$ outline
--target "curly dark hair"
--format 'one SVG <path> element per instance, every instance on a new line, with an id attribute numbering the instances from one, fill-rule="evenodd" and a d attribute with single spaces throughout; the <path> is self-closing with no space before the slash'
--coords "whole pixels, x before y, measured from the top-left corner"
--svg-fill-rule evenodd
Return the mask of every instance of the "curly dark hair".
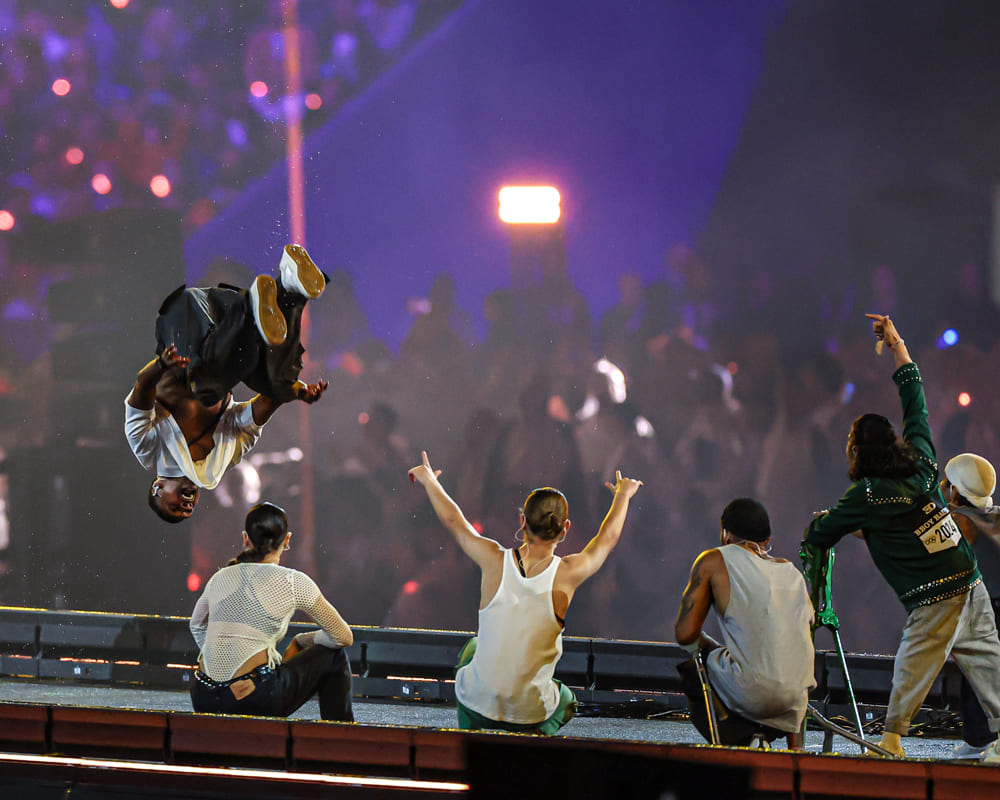
<path id="1" fill-rule="evenodd" d="M 854 482 L 866 477 L 909 478 L 916 474 L 918 467 L 918 457 L 916 451 L 906 442 L 899 438 L 891 422 L 882 415 L 869 413 L 858 417 L 853 423 L 848 440 L 852 453 L 850 458 L 849 477 Z"/>

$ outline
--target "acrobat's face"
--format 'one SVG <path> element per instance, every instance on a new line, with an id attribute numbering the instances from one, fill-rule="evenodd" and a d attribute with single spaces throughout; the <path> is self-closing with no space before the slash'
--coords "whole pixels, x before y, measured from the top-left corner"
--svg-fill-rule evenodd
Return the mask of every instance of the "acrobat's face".
<path id="1" fill-rule="evenodd" d="M 150 503 L 158 514 L 168 522 L 178 522 L 188 518 L 193 514 L 200 496 L 200 488 L 186 477 L 158 477 L 152 486 L 152 495 Z"/>

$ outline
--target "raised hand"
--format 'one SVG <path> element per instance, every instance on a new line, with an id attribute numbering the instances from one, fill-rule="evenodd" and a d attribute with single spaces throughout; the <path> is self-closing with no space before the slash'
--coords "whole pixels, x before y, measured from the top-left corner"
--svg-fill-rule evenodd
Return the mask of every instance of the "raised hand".
<path id="1" fill-rule="evenodd" d="M 178 353 L 176 345 L 172 343 L 166 347 L 159 357 L 159 361 L 161 365 L 165 370 L 175 367 L 186 367 L 190 362 L 190 358 L 182 356 Z"/>
<path id="2" fill-rule="evenodd" d="M 873 331 L 876 337 L 880 341 L 884 341 L 889 347 L 893 347 L 901 338 L 896 329 L 889 315 L 873 314 L 869 313 L 865 316 L 872 321 Z"/>
<path id="3" fill-rule="evenodd" d="M 309 404 L 314 403 L 320 399 L 328 387 L 328 381 L 321 380 L 316 383 L 310 384 L 298 380 L 295 385 L 295 394 L 296 398 Z"/>
<path id="4" fill-rule="evenodd" d="M 419 482 L 423 487 L 436 480 L 442 471 L 433 469 L 430 464 L 426 451 L 422 451 L 422 464 L 412 468 L 407 472 L 411 482 L 415 483 Z"/>
<path id="5" fill-rule="evenodd" d="M 640 480 L 628 478 L 623 476 L 620 470 L 616 470 L 616 480 L 614 485 L 607 481 L 605 485 L 617 494 L 622 493 L 623 497 L 627 499 L 631 498 L 644 483 Z"/>
<path id="6" fill-rule="evenodd" d="M 896 329 L 894 324 L 888 315 L 874 314 L 866 314 L 867 319 L 872 320 L 873 331 L 877 339 L 875 349 L 877 355 L 881 355 L 884 344 L 889 347 L 893 354 L 895 364 L 897 368 L 901 366 L 912 362 L 904 341 Z"/>

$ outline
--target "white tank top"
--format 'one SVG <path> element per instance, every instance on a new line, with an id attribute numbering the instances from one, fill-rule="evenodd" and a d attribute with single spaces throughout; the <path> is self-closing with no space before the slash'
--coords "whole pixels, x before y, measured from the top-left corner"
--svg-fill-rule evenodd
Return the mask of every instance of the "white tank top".
<path id="1" fill-rule="evenodd" d="M 725 705 L 744 717 L 789 732 L 799 729 L 805 712 L 809 690 L 816 685 L 814 677 L 814 650 L 810 629 L 813 611 L 804 579 L 793 563 L 761 559 L 738 544 L 719 547 L 729 575 L 730 597 L 725 615 L 720 618 L 725 647 L 712 650 L 706 661 L 711 683 Z"/>
<path id="2" fill-rule="evenodd" d="M 553 679 L 555 667 L 562 654 L 562 628 L 553 610 L 552 587 L 561 559 L 556 555 L 543 572 L 530 578 L 523 577 L 517 567 L 512 549 L 504 552 L 501 582 L 494 597 L 479 613 L 477 649 L 472 661 L 458 671 L 456 678 L 456 697 L 466 707 L 492 720 L 527 725 L 544 722 L 558 707 L 559 690 Z"/>

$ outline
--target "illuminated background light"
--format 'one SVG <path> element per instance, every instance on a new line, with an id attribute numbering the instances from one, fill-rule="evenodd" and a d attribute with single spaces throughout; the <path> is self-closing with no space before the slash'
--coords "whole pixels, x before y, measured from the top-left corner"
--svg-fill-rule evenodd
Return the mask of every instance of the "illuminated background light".
<path id="1" fill-rule="evenodd" d="M 603 358 L 595 362 L 595 370 L 606 377 L 609 396 L 616 403 L 623 403 L 627 398 L 627 392 L 625 376 L 622 370 L 607 359 Z"/>
<path id="2" fill-rule="evenodd" d="M 308 109 L 315 111 L 320 109 L 323 103 L 320 95 L 316 93 L 310 93 L 306 95 L 305 104 Z"/>
<path id="3" fill-rule="evenodd" d="M 402 592 L 407 595 L 411 595 L 416 593 L 419 589 L 420 585 L 418 581 L 412 580 L 408 580 L 403 584 L 402 588 Z"/>
<path id="4" fill-rule="evenodd" d="M 961 392 L 958 396 L 957 400 L 959 405 L 962 407 L 966 407 L 970 405 L 972 400 L 971 395 L 967 392 Z"/>
<path id="5" fill-rule="evenodd" d="M 160 198 L 163 198 L 169 195 L 171 191 L 171 186 L 169 180 L 163 175 L 156 175 L 151 179 L 149 184 L 151 192 L 156 196 Z"/>
<path id="6" fill-rule="evenodd" d="M 637 415 L 634 421 L 634 428 L 638 436 L 642 438 L 650 438 L 655 435 L 655 431 L 652 425 L 648 419 L 641 415 Z"/>
<path id="7" fill-rule="evenodd" d="M 266 83 L 262 81 L 253 81 L 250 86 L 250 92 L 254 97 L 261 98 L 265 97 L 268 93 L 269 89 Z"/>
<path id="8" fill-rule="evenodd" d="M 61 97 L 67 95 L 71 89 L 71 85 L 69 81 L 63 78 L 58 78 L 52 84 L 51 89 L 56 95 Z"/>
<path id="9" fill-rule="evenodd" d="M 499 216 L 502 221 L 509 224 L 551 224 L 557 222 L 561 217 L 560 194 L 556 188 L 551 186 L 506 186 L 499 191 Z"/>
<path id="10" fill-rule="evenodd" d="M 957 344 L 960 338 L 956 329 L 949 328 L 936 338 L 936 345 L 938 349 L 944 350 Z"/>
<path id="11" fill-rule="evenodd" d="M 187 577 L 187 587 L 190 592 L 197 592 L 201 587 L 201 578 L 197 573 L 191 572 Z"/>
<path id="12" fill-rule="evenodd" d="M 112 190 L 112 183 L 106 174 L 102 173 L 96 173 L 91 180 L 91 186 L 95 192 L 101 195 L 106 195 Z"/>
<path id="13" fill-rule="evenodd" d="M 117 9 L 122 9 L 126 8 L 129 4 L 130 0 L 109 0 L 111 6 Z"/>
<path id="14" fill-rule="evenodd" d="M 16 220 L 13 214 L 6 210 L 0 210 L 0 231 L 8 231 L 13 228 Z"/>
<path id="15" fill-rule="evenodd" d="M 370 415 L 366 412 L 361 412 L 358 416 L 358 422 L 362 425 L 366 425 L 370 420 Z"/>
<path id="16" fill-rule="evenodd" d="M 82 163 L 84 156 L 83 151 L 77 147 L 70 147 L 65 153 L 65 160 L 69 163 L 75 165 Z"/>

